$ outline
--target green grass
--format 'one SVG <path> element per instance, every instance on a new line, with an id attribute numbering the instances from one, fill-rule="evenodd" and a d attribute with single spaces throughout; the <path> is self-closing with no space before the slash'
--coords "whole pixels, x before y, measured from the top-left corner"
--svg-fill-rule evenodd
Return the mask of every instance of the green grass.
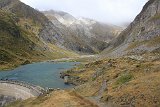
<path id="1" fill-rule="evenodd" d="M 78 69 L 82 69 L 85 68 L 85 64 L 79 64 L 78 67 Z"/>
<path id="2" fill-rule="evenodd" d="M 133 79 L 133 75 L 131 74 L 125 74 L 121 76 L 117 79 L 116 84 L 117 85 L 121 85 L 130 81 Z"/>

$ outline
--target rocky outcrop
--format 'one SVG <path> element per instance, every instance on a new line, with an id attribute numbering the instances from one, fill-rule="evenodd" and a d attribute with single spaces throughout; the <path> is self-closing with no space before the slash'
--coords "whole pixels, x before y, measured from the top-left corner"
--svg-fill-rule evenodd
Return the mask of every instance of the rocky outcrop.
<path id="1" fill-rule="evenodd" d="M 66 72 L 62 72 L 60 76 L 60 79 L 61 77 L 64 81 L 64 83 L 68 84 L 72 84 L 76 86 L 78 86 L 85 83 L 86 81 L 81 79 L 80 77 L 71 75 L 70 74 Z"/>

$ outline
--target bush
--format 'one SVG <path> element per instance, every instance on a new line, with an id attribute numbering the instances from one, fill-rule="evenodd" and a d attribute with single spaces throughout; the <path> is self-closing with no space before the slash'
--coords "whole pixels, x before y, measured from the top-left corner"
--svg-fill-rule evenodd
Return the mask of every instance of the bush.
<path id="1" fill-rule="evenodd" d="M 120 76 L 116 82 L 117 85 L 119 85 L 123 84 L 132 80 L 133 76 L 134 75 L 129 74 L 125 74 L 121 76 Z"/>

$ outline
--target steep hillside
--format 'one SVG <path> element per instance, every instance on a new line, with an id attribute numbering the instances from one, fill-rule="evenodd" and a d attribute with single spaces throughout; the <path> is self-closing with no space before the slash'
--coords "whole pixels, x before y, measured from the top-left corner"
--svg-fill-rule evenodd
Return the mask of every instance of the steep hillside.
<path id="1" fill-rule="evenodd" d="M 101 51 L 106 48 L 107 44 L 107 42 L 111 40 L 117 36 L 118 34 L 122 29 L 120 27 L 112 26 L 111 26 L 97 22 L 96 21 L 84 18 L 81 18 L 77 19 L 71 15 L 67 13 L 59 11 L 55 11 L 52 10 L 48 11 L 44 11 L 43 13 L 51 20 L 53 24 L 57 25 L 59 29 L 66 29 L 66 31 L 68 31 L 72 34 L 73 34 L 77 41 L 78 40 L 82 40 L 78 43 L 83 44 L 89 46 L 91 46 L 90 47 L 89 51 L 91 48 L 94 52 L 98 52 Z M 58 19 L 59 23 L 57 21 Z M 83 48 L 81 49 L 86 49 L 84 48 Z"/>
<path id="2" fill-rule="evenodd" d="M 121 56 L 127 54 L 142 54 L 148 52 L 152 52 L 160 47 L 160 28 L 159 30 L 160 24 L 160 16 L 159 18 L 160 10 L 160 1 L 158 0 L 149 0 L 147 4 L 146 4 L 141 12 L 135 19 L 127 28 L 127 29 L 122 32 L 117 38 L 110 42 L 107 48 L 104 52 L 102 52 L 103 54 L 110 53 L 109 56 Z"/>
<path id="3" fill-rule="evenodd" d="M 76 34 L 71 31 L 63 25 L 57 20 L 56 19 L 51 21 L 54 21 L 54 23 L 48 23 L 50 24 L 46 25 L 46 29 L 43 29 L 40 34 L 40 37 L 45 41 L 50 43 L 55 44 L 60 47 L 66 49 L 72 50 L 77 52 L 80 53 L 87 53 L 91 54 L 95 53 L 100 50 L 98 50 L 94 49 L 94 48 L 83 40 L 75 36 Z M 47 36 L 50 35 L 50 37 Z"/>
<path id="4" fill-rule="evenodd" d="M 41 29 L 45 29 L 43 26 L 47 23 L 49 23 L 49 21 L 43 14 L 24 4 L 17 0 L 1 0 L 0 3 L 0 9 L 1 7 L 0 14 L 0 52 L 0 57 L 1 69 L 11 68 L 16 66 L 20 64 L 31 63 L 29 62 L 35 61 L 46 60 L 60 58 L 65 57 L 74 56 L 77 54 L 73 54 L 73 53 L 60 48 L 53 44 L 45 42 L 43 40 L 39 35 Z"/>

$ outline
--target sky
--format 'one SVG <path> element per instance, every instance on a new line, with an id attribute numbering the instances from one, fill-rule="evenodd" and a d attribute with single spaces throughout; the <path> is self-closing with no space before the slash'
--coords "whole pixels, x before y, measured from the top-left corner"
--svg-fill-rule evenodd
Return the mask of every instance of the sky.
<path id="1" fill-rule="evenodd" d="M 142 9 L 145 4 L 148 0 L 20 0 L 23 2 L 31 6 L 32 7 L 41 11 L 47 10 L 51 10 L 63 11 L 69 13 L 75 17 L 82 17 L 89 18 L 102 22 L 116 25 L 120 26 L 124 26 L 124 25 L 129 23 L 133 21 L 134 19 L 139 13 Z"/>

